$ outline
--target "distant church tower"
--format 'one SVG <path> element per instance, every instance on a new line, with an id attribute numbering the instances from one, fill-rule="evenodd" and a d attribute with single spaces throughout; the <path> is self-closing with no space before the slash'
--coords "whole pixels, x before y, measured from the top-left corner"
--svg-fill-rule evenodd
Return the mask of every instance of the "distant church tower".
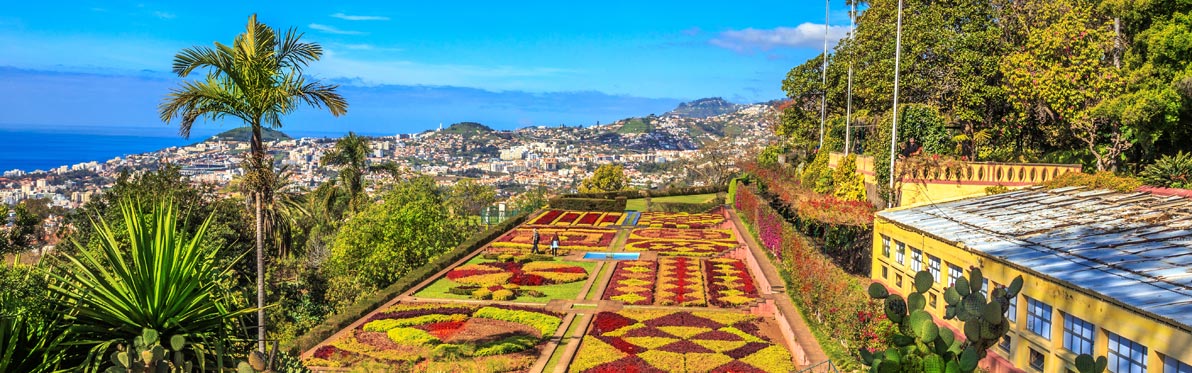
<path id="1" fill-rule="evenodd" d="M 441 123 L 440 121 L 439 126 L 437 131 L 441 132 L 443 128 L 442 121 Z"/>

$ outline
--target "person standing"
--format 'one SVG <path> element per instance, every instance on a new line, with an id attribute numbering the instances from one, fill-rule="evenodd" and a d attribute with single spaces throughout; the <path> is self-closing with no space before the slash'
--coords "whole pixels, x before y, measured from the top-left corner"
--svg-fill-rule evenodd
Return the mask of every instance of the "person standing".
<path id="1" fill-rule="evenodd" d="M 559 237 L 557 233 L 555 233 L 552 239 L 551 244 L 551 255 L 553 256 L 557 256 L 558 254 L 559 242 L 560 242 Z"/>
<path id="2" fill-rule="evenodd" d="M 540 236 L 536 227 L 533 229 L 532 240 L 532 248 L 531 253 L 534 254 L 538 254 L 538 245 L 540 241 Z"/>
<path id="3" fill-rule="evenodd" d="M 911 136 L 906 144 L 902 149 L 900 153 L 900 158 L 907 158 L 917 156 L 921 154 L 922 150 L 920 144 L 917 143 L 915 138 Z"/>

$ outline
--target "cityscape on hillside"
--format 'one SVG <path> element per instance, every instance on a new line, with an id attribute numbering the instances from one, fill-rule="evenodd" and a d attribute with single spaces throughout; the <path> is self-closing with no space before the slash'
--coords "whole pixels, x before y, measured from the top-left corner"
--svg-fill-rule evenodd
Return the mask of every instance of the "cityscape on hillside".
<path id="1" fill-rule="evenodd" d="M 728 4 L 673 1 L 525 4 L 519 2 L 263 3 L 214 0 L 198 5 L 77 1 L 8 3 L 0 21 L 0 161 L 0 237 L 0 373 L 663 373 L 1192 373 L 1192 1 L 1004 0 L 881 0 Z"/>

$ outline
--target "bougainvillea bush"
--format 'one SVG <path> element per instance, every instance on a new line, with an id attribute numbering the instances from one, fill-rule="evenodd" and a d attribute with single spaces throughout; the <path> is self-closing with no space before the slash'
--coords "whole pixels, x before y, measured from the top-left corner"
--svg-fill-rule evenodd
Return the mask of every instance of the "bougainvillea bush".
<path id="1" fill-rule="evenodd" d="M 661 228 L 700 229 L 717 227 L 726 220 L 722 214 L 705 213 L 682 213 L 660 212 L 642 212 L 636 226 L 641 227 Z"/>
<path id="2" fill-rule="evenodd" d="M 620 212 L 588 212 L 578 211 L 548 210 L 527 221 L 526 225 L 545 226 L 566 226 L 589 227 L 607 227 L 620 225 L 624 218 L 624 213 Z"/>
<path id="3" fill-rule="evenodd" d="M 628 305 L 651 305 L 654 301 L 654 288 L 657 269 L 657 261 L 619 261 L 616 265 L 602 299 L 620 301 Z"/>
<path id="4" fill-rule="evenodd" d="M 782 344 L 766 337 L 777 332 L 763 333 L 761 328 L 771 328 L 759 317 L 742 313 L 718 312 L 676 312 L 638 309 L 615 312 L 600 312 L 596 317 L 569 367 L 570 372 L 786 372 L 795 369 L 790 353 Z"/>
<path id="5" fill-rule="evenodd" d="M 616 230 L 604 228 L 567 228 L 537 227 L 540 238 L 539 247 L 540 252 L 549 251 L 551 238 L 556 234 L 560 237 L 560 249 L 566 250 L 589 251 L 596 251 L 607 250 L 616 234 Z M 523 226 L 511 230 L 489 244 L 487 250 L 493 252 L 527 253 L 531 250 L 532 244 L 533 228 Z"/>
<path id="6" fill-rule="evenodd" d="M 710 304 L 719 307 L 737 307 L 750 304 L 758 299 L 758 293 L 755 283 L 746 266 L 741 260 L 728 258 L 706 259 L 704 265 L 708 287 L 707 296 Z"/>
<path id="7" fill-rule="evenodd" d="M 561 315 L 540 309 L 496 306 L 478 306 L 454 304 L 412 304 L 394 306 L 375 315 L 346 335 L 316 349 L 312 357 L 305 359 L 303 363 L 309 367 L 347 368 L 376 366 L 399 367 L 411 371 L 435 370 L 460 371 L 476 366 L 499 371 L 523 371 L 533 364 L 538 355 L 537 346 L 554 333 L 561 323 Z"/>
<path id="8" fill-rule="evenodd" d="M 656 305 L 673 306 L 707 306 L 704 274 L 702 268 L 702 261 L 694 258 L 680 257 L 665 257 L 658 260 L 657 280 L 655 290 Z"/>

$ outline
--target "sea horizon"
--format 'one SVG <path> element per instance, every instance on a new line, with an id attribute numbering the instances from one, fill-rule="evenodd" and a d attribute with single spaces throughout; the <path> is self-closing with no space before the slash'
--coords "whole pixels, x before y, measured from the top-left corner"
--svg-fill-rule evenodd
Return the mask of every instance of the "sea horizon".
<path id="1" fill-rule="evenodd" d="M 191 145 L 205 140 L 216 134 L 235 128 L 231 126 L 207 126 L 194 128 L 189 138 L 182 138 L 175 127 L 111 126 L 106 127 L 84 126 L 57 126 L 0 124 L 0 173 L 15 170 L 30 172 L 37 170 L 49 171 L 55 168 L 94 161 L 102 163 L 114 158 L 157 151 L 171 147 Z M 338 138 L 347 134 L 349 130 L 337 131 L 287 131 L 283 128 L 283 132 L 294 138 Z M 371 132 L 356 132 L 364 136 L 376 137 L 398 135 Z"/>

